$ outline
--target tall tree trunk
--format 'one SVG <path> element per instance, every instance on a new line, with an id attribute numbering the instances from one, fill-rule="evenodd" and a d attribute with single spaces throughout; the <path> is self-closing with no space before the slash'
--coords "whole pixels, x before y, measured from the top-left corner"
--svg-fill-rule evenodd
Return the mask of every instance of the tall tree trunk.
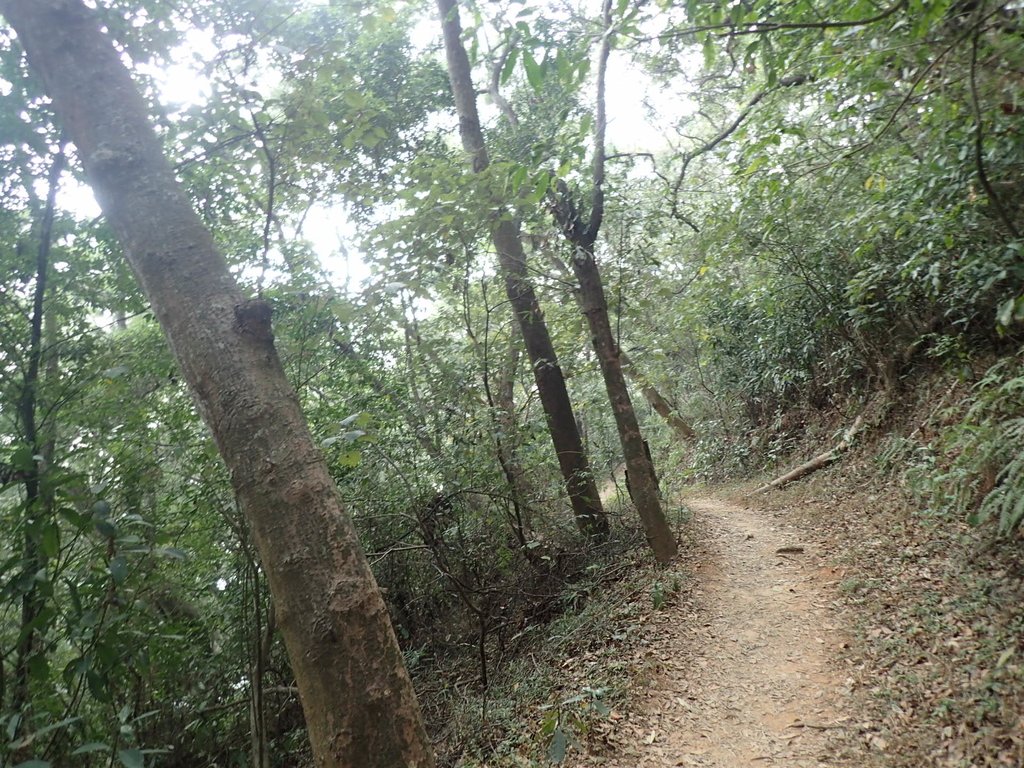
<path id="1" fill-rule="evenodd" d="M 41 544 L 43 528 L 52 522 L 52 494 L 43 487 L 43 476 L 53 452 L 52 442 L 44 439 L 37 419 L 41 370 L 44 359 L 43 339 L 46 323 L 45 310 L 53 222 L 60 178 L 66 163 L 65 149 L 63 141 L 52 160 L 48 180 L 47 196 L 40 219 L 27 366 L 18 403 L 18 412 L 24 445 L 28 448 L 28 462 L 23 481 L 25 492 L 23 550 L 23 568 L 25 574 L 35 574 L 47 568 L 47 556 Z M 37 650 L 39 629 L 37 622 L 44 605 L 38 578 L 29 579 L 29 587 L 22 597 L 20 637 L 16 647 L 11 709 L 22 714 L 18 727 L 24 726 L 30 704 L 29 677 L 29 662 Z"/>
<path id="2" fill-rule="evenodd" d="M 659 391 L 628 356 L 626 352 L 620 348 L 619 357 L 624 374 L 639 387 L 646 401 L 666 422 L 673 430 L 680 441 L 689 442 L 696 438 L 696 432 L 686 420 L 682 418 L 676 409 Z M 564 262 L 548 249 L 547 259 L 567 281 L 573 278 L 572 272 Z M 573 290 L 573 294 L 582 314 L 584 314 L 579 290 Z"/>
<path id="3" fill-rule="evenodd" d="M 585 224 L 564 182 L 557 182 L 553 212 L 565 235 L 574 248 L 572 267 L 580 287 L 580 300 L 608 393 L 631 483 L 632 497 L 643 524 L 648 542 L 660 562 L 669 562 L 678 553 L 675 538 L 662 507 L 653 465 L 644 447 L 644 442 L 624 377 L 620 352 L 613 333 L 603 286 L 593 250 L 603 220 L 604 206 L 605 137 L 607 122 L 605 108 L 605 82 L 613 30 L 611 0 L 603 0 L 603 34 L 598 58 L 595 133 L 595 152 L 592 171 L 591 209 Z"/>
<path id="4" fill-rule="evenodd" d="M 609 318 L 605 296 L 597 265 L 592 251 L 579 247 L 573 259 L 573 267 L 581 289 L 581 301 L 615 420 L 630 482 L 631 495 L 644 527 L 648 542 L 660 562 L 667 562 L 676 556 L 677 548 L 674 535 L 663 511 L 653 465 L 644 447 L 644 441 L 629 394 L 622 368 L 619 349 L 615 341 Z"/>
<path id="5" fill-rule="evenodd" d="M 315 763 L 321 768 L 387 768 L 434 765 L 431 751 L 387 611 L 325 464 L 313 440 L 273 345 L 270 306 L 261 300 L 246 300 L 178 182 L 150 123 L 145 104 L 111 41 L 101 32 L 99 18 L 79 0 L 0 0 L 0 7 L 27 52 L 32 70 L 41 78 L 83 162 L 87 176 L 166 335 L 227 466 L 240 508 L 247 517 L 264 567 L 305 712 Z"/>
<path id="6" fill-rule="evenodd" d="M 671 404 L 635 365 L 631 358 L 620 347 L 619 358 L 625 376 L 634 382 L 640 389 L 646 401 L 666 422 L 672 429 L 678 439 L 684 442 L 690 442 L 696 438 L 696 433 L 690 424 L 680 416 L 678 412 Z"/>
<path id="7" fill-rule="evenodd" d="M 608 523 L 578 430 L 562 372 L 538 301 L 527 271 L 527 264 L 518 223 L 502 211 L 490 230 L 510 304 L 519 323 L 549 430 L 578 526 L 585 535 L 598 540 L 607 538 Z M 471 157 L 474 172 L 483 172 L 490 164 L 478 113 L 469 60 L 463 43 L 457 0 L 436 0 L 444 35 L 449 75 L 459 120 L 462 144 Z"/>

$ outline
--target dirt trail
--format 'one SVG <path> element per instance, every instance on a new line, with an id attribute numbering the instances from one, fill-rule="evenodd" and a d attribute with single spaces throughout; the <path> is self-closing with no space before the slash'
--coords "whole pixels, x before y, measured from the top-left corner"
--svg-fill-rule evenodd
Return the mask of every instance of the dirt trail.
<path id="1" fill-rule="evenodd" d="M 573 765 L 624 768 L 675 766 L 704 766 L 720 768 L 779 765 L 789 768 L 833 768 L 844 763 L 830 756 L 829 742 L 850 722 L 842 669 L 833 656 L 843 643 L 831 605 L 838 575 L 819 564 L 819 549 L 781 514 L 747 509 L 715 499 L 686 499 L 695 516 L 696 529 L 703 540 L 703 562 L 680 564 L 678 573 L 697 582 L 688 599 L 661 611 L 648 628 L 652 657 L 660 661 L 660 671 L 629 713 L 611 727 L 605 738 L 606 754 L 578 758 Z"/>

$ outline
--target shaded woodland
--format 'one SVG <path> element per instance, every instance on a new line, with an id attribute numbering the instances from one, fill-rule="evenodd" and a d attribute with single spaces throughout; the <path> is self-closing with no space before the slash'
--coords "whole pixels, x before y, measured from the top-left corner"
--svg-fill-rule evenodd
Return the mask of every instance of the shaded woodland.
<path id="1" fill-rule="evenodd" d="M 603 637 L 625 633 L 601 602 L 647 577 L 642 595 L 658 610 L 681 586 L 656 568 L 674 561 L 685 571 L 693 530 L 680 491 L 743 481 L 760 497 L 807 482 L 877 490 L 878 510 L 835 502 L 844 541 L 873 540 L 882 524 L 931 552 L 955 550 L 943 533 L 967 521 L 976 546 L 951 570 L 999 563 L 989 595 L 1019 581 L 1024 500 L 1024 10 L 1016 1 L 770 2 L 421 3 L 251 0 L 0 0 L 0 733 L 0 767 L 527 766 L 561 762 L 624 697 L 626 670 L 607 659 L 578 678 L 560 670 Z M 1007 734 L 1024 691 L 1016 611 L 991 597 L 1006 621 L 975 665 L 998 678 L 970 732 Z M 956 762 L 1010 754 L 1007 735 Z M 887 555 L 881 568 L 896 593 L 900 576 Z M 940 640 L 950 628 L 940 620 L 920 630 Z M 920 721 L 959 709 L 938 703 Z M 991 607 L 978 597 L 978 627 Z"/>

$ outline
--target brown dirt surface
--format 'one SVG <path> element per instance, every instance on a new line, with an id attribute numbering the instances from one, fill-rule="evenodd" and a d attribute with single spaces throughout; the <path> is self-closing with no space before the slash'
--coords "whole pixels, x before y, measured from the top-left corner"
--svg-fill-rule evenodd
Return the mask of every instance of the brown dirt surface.
<path id="1" fill-rule="evenodd" d="M 862 759 L 850 764 L 836 756 L 845 750 L 833 748 L 853 722 L 851 698 L 841 652 L 845 644 L 836 591 L 841 574 L 828 565 L 823 546 L 783 513 L 759 510 L 711 498 L 691 498 L 683 501 L 694 512 L 693 535 L 699 543 L 695 556 L 665 574 L 665 580 L 684 579 L 692 584 L 683 599 L 667 602 L 647 626 L 646 655 L 656 661 L 654 675 L 632 693 L 631 704 L 611 716 L 589 740 L 584 753 L 573 752 L 565 764 L 578 768 L 632 768 L 672 766 L 731 768 L 778 765 L 793 768 L 818 768 L 866 764 Z"/>

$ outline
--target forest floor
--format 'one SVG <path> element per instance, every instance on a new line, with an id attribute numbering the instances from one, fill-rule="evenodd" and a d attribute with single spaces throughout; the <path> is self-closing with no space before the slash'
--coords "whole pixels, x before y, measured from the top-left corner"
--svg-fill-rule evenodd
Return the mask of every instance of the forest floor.
<path id="1" fill-rule="evenodd" d="M 972 528 L 962 520 L 915 507 L 903 488 L 880 482 L 871 462 L 848 462 L 839 473 L 827 472 L 783 490 L 755 497 L 747 486 L 684 493 L 680 504 L 691 513 L 677 564 L 648 574 L 646 586 L 604 606 L 613 642 L 562 663 L 568 692 L 596 668 L 620 664 L 628 683 L 608 713 L 577 734 L 563 764 L 575 768 L 660 768 L 664 766 L 834 768 L 970 768 L 1024 766 L 1024 672 L 1021 643 L 1024 632 L 1024 549 L 1020 541 L 996 541 L 990 528 Z"/>
<path id="2" fill-rule="evenodd" d="M 492 689 L 488 728 L 480 728 L 480 701 L 467 701 L 445 735 L 451 751 L 445 765 L 499 768 L 558 764 L 572 768 L 761 768 L 1022 768 L 1024 757 L 1024 535 L 1000 540 L 990 526 L 971 527 L 961 516 L 937 512 L 919 504 L 906 480 L 881 474 L 872 448 L 812 477 L 760 496 L 753 494 L 754 481 L 717 488 L 684 487 L 666 509 L 680 533 L 680 555 L 669 568 L 657 567 L 639 543 L 615 556 L 590 582 L 571 585 L 573 607 L 536 634 L 533 647 L 513 661 Z M 611 509 L 630 514 L 618 472 L 601 493 Z"/>
<path id="3" fill-rule="evenodd" d="M 832 741 L 853 722 L 849 688 L 837 653 L 846 644 L 836 606 L 837 569 L 823 563 L 820 545 L 782 512 L 763 511 L 714 498 L 687 498 L 683 502 L 695 514 L 692 526 L 697 549 L 680 568 L 679 578 L 690 582 L 677 598 L 653 616 L 647 628 L 645 656 L 655 660 L 655 670 L 633 697 L 633 704 L 600 725 L 601 738 L 591 740 L 586 754 L 575 753 L 568 765 L 631 768 L 670 766 L 704 766 L 720 768 L 777 765 L 805 768 L 844 764 L 830 758 Z"/>

